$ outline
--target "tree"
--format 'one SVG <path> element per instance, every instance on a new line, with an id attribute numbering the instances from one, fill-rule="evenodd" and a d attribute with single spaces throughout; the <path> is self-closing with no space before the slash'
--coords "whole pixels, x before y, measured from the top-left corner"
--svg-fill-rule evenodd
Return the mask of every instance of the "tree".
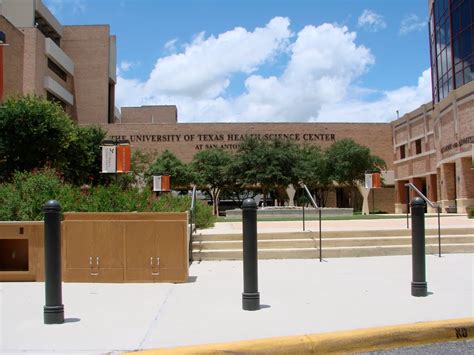
<path id="1" fill-rule="evenodd" d="M 231 154 L 221 148 L 211 148 L 198 152 L 193 158 L 192 167 L 195 174 L 197 183 L 204 186 L 211 196 L 213 203 L 213 212 L 216 217 L 219 213 L 219 198 L 223 189 L 229 185 L 231 181 L 231 177 L 229 174 L 229 166 L 233 158 Z"/>
<path id="2" fill-rule="evenodd" d="M 329 147 L 325 154 L 330 173 L 329 177 L 339 185 L 349 187 L 350 193 L 351 205 L 355 208 L 356 194 L 356 190 L 361 188 L 366 172 L 380 171 L 380 169 L 385 169 L 385 162 L 380 157 L 371 155 L 369 148 L 358 144 L 350 139 L 343 139 L 335 143 Z"/>
<path id="3" fill-rule="evenodd" d="M 15 171 L 29 171 L 43 167 L 47 165 L 57 168 L 64 164 L 67 158 L 67 151 L 71 143 L 75 138 L 75 125 L 59 105 L 35 96 L 26 96 L 17 98 L 8 98 L 0 111 L 0 176 L 4 178 L 10 178 Z"/>
<path id="4" fill-rule="evenodd" d="M 166 175 L 170 175 L 171 188 L 176 190 L 183 189 L 187 189 L 190 184 L 194 178 L 193 177 L 188 166 L 178 159 L 172 152 L 165 150 L 148 169 L 145 174 L 146 179 L 150 184 L 153 176 Z"/>
<path id="5" fill-rule="evenodd" d="M 295 168 L 295 175 L 299 181 L 303 182 L 308 188 L 311 191 L 316 194 L 316 200 L 319 206 L 325 206 L 329 187 L 332 183 L 329 176 L 329 172 L 326 159 L 323 152 L 319 146 L 309 145 L 305 145 L 298 150 L 298 157 Z"/>
<path id="6" fill-rule="evenodd" d="M 95 181 L 100 181 L 102 177 L 100 172 L 101 170 L 101 152 L 100 147 L 102 142 L 106 136 L 106 132 L 99 127 L 90 126 L 92 127 L 75 127 L 75 133 L 73 138 L 65 152 L 65 161 L 61 165 L 65 180 L 74 184 L 78 185 Z"/>
<path id="7" fill-rule="evenodd" d="M 270 141 L 263 141 L 251 137 L 244 140 L 240 145 L 237 156 L 232 165 L 231 170 L 238 179 L 242 187 L 250 185 L 258 185 L 262 191 L 264 198 L 264 205 L 266 205 L 266 197 L 269 191 L 274 188 L 285 188 L 295 180 L 294 168 L 297 158 L 297 151 L 296 146 L 292 141 L 279 139 Z"/>
<path id="8" fill-rule="evenodd" d="M 385 162 L 379 157 L 371 155 L 369 148 L 356 143 L 351 139 L 343 139 L 331 145 L 326 151 L 325 156 L 330 171 L 329 175 L 330 179 L 342 185 L 351 186 L 355 186 L 364 180 L 365 172 L 368 171 L 379 171 L 385 167 Z"/>

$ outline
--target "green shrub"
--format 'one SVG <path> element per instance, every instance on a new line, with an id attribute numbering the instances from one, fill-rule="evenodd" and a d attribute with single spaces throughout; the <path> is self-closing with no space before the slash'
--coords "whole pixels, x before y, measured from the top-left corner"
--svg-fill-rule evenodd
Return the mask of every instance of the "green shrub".
<path id="1" fill-rule="evenodd" d="M 474 218 L 474 206 L 472 207 L 468 207 L 468 217 L 470 218 Z"/>
<path id="2" fill-rule="evenodd" d="M 41 220 L 43 217 L 42 209 L 44 204 L 49 200 L 58 198 L 62 183 L 60 178 L 56 175 L 54 170 L 49 169 L 36 172 L 16 172 L 13 177 L 12 186 L 19 199 L 18 202 L 16 220 Z"/>
<path id="3" fill-rule="evenodd" d="M 196 227 L 199 228 L 208 228 L 213 226 L 217 219 L 217 216 L 213 215 L 213 213 L 212 206 L 210 206 L 200 201 L 197 201 L 196 206 L 196 214 L 195 219 Z"/>
<path id="4" fill-rule="evenodd" d="M 4 184 L 0 186 L 0 221 L 11 221 L 18 220 L 18 209 L 20 201 L 19 197 L 14 188 L 12 184 Z"/>
<path id="5" fill-rule="evenodd" d="M 20 221 L 31 220 L 43 220 L 42 208 L 48 200 L 55 199 L 60 203 L 62 212 L 152 212 L 184 212 L 190 209 L 191 201 L 190 196 L 180 196 L 174 197 L 170 194 L 166 194 L 157 199 L 153 196 L 151 191 L 147 189 L 143 191 L 133 188 L 124 190 L 120 185 L 116 184 L 94 187 L 83 190 L 72 185 L 64 183 L 54 170 L 50 169 L 32 173 L 14 173 L 12 183 L 0 184 L 0 220 L 16 220 Z M 214 225 L 215 219 L 212 215 L 212 208 L 199 202 L 196 208 L 196 227 L 203 228 Z"/>

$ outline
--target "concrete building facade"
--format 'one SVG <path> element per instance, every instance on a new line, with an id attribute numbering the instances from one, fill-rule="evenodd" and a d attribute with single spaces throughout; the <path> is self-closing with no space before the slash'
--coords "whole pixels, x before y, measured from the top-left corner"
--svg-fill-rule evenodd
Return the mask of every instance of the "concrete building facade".
<path id="1" fill-rule="evenodd" d="M 465 213 L 468 207 L 474 206 L 474 173 L 472 160 L 474 139 L 474 0 L 429 0 L 430 26 L 430 40 L 432 71 L 433 102 L 428 103 L 392 122 L 395 177 L 396 183 L 395 212 L 402 212 L 406 210 L 407 193 L 405 185 L 410 182 L 423 192 L 430 200 L 439 204 L 444 212 L 454 212 Z"/>
<path id="2" fill-rule="evenodd" d="M 4 49 L 4 96 L 32 94 L 45 97 L 59 103 L 76 122 L 92 124 L 109 123 L 115 122 L 118 112 L 115 108 L 116 52 L 115 36 L 110 36 L 109 25 L 81 26 L 62 26 L 41 0 L 2 0 L 0 8 L 0 31 L 4 32 L 9 46 Z"/>
<path id="3" fill-rule="evenodd" d="M 474 206 L 474 171 L 472 167 L 472 147 L 474 140 L 474 0 L 429 0 L 431 60 L 432 66 L 433 101 L 428 103 L 390 123 L 179 123 L 176 106 L 123 107 L 120 115 L 115 107 L 116 59 L 116 43 L 107 25 L 84 26 L 62 26 L 40 0 L 0 0 L 0 30 L 6 34 L 9 45 L 4 51 L 4 94 L 9 95 L 33 93 L 59 102 L 78 124 L 100 124 L 112 138 L 130 141 L 132 148 L 159 154 L 165 150 L 170 150 L 179 158 L 188 163 L 201 148 L 220 147 L 232 151 L 237 150 L 241 140 L 250 135 L 261 139 L 286 138 L 301 144 L 314 144 L 326 148 L 337 140 L 349 138 L 370 148 L 372 154 L 378 155 L 386 161 L 389 170 L 383 177 L 388 188 L 370 192 L 369 201 L 374 201 L 373 210 L 405 213 L 407 199 L 406 184 L 411 182 L 432 201 L 441 205 L 444 212 L 464 213 L 468 207 Z M 337 192 L 328 197 L 328 206 L 339 206 Z"/>

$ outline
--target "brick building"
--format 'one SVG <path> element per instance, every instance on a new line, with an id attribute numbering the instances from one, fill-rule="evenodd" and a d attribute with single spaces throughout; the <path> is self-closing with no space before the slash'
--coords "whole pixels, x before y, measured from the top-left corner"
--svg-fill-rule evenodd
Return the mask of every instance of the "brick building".
<path id="1" fill-rule="evenodd" d="M 396 186 L 395 212 L 403 212 L 406 208 L 406 183 L 411 182 L 423 192 L 431 201 L 440 203 L 444 211 L 454 211 L 465 213 L 467 207 L 474 206 L 474 173 L 472 161 L 474 138 L 474 1 L 466 0 L 431 0 L 429 4 L 430 24 L 430 38 L 432 73 L 433 101 L 422 106 L 392 123 L 394 148 L 394 163 Z"/>
<path id="2" fill-rule="evenodd" d="M 115 108 L 116 58 L 115 36 L 110 36 L 109 25 L 79 26 L 62 26 L 41 0 L 1 0 L 0 5 L 0 29 L 5 35 L 8 46 L 3 49 L 4 62 L 3 69 L 4 96 L 33 94 L 46 97 L 61 104 L 65 110 L 77 123 L 113 123 L 120 112 Z"/>
<path id="3" fill-rule="evenodd" d="M 0 31 L 5 33 L 9 46 L 4 51 L 4 95 L 35 93 L 59 102 L 78 124 L 99 124 L 108 131 L 109 137 L 129 140 L 133 148 L 159 153 L 167 149 L 184 161 L 190 161 L 197 151 L 215 146 L 235 151 L 245 135 L 254 135 L 266 140 L 275 137 L 287 138 L 301 144 L 315 144 L 325 148 L 338 139 L 349 138 L 370 148 L 372 154 L 382 157 L 389 167 L 384 176 L 387 187 L 370 193 L 371 210 L 404 213 L 406 202 L 405 183 L 411 182 L 427 195 L 430 200 L 441 203 L 445 211 L 454 210 L 460 213 L 466 211 L 466 207 L 474 205 L 474 178 L 471 161 L 474 138 L 474 0 L 429 0 L 433 101 L 428 103 L 390 123 L 179 123 L 176 106 L 121 107 L 121 118 L 114 104 L 116 57 L 115 37 L 110 35 L 108 25 L 86 26 L 62 26 L 43 4 L 41 0 L 0 0 Z M 328 205 L 342 207 L 337 188 L 329 197 Z"/>

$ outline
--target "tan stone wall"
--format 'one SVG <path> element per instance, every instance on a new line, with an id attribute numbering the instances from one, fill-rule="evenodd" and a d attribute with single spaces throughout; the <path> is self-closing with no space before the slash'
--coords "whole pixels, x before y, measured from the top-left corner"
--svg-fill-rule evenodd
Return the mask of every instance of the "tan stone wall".
<path id="1" fill-rule="evenodd" d="M 74 63 L 75 67 L 74 80 L 74 92 L 75 106 L 78 122 L 99 124 L 108 122 L 109 58 L 109 25 L 98 25 L 96 26 L 64 26 L 64 36 L 61 42 L 61 47 Z"/>
<path id="2" fill-rule="evenodd" d="M 24 36 L 22 32 L 14 27 L 7 19 L 0 15 L 0 28 L 5 33 L 7 42 L 9 46 L 2 47 L 3 53 L 3 60 L 4 66 L 3 70 L 4 88 L 4 97 L 21 94 L 23 91 L 23 66 Z"/>
<path id="3" fill-rule="evenodd" d="M 443 100 L 431 109 L 429 105 L 425 105 L 392 123 L 395 132 L 394 136 L 395 144 L 403 142 L 407 139 L 405 135 L 407 125 L 410 125 L 410 149 L 407 153 L 407 159 L 395 163 L 395 175 L 397 180 L 406 180 L 411 179 L 415 181 L 419 178 L 424 179 L 429 187 L 430 196 L 437 199 L 444 207 L 458 205 L 458 212 L 463 212 L 464 207 L 473 201 L 474 195 L 474 183 L 470 182 L 473 178 L 471 169 L 466 170 L 466 161 L 471 159 L 471 145 L 474 141 L 474 81 L 452 92 Z M 422 156 L 417 158 L 415 148 L 415 139 L 419 137 L 422 129 L 426 132 L 422 139 Z M 420 113 L 425 114 L 424 120 L 416 120 Z M 424 128 L 419 122 L 425 122 Z M 401 200 L 401 196 L 397 196 L 397 200 Z"/>
<path id="4" fill-rule="evenodd" d="M 370 212 L 374 211 L 378 212 L 379 211 L 381 212 L 394 213 L 395 211 L 394 199 L 395 195 L 395 187 L 384 187 L 386 188 L 372 189 L 371 190 L 368 197 L 369 209 Z"/>
<path id="5" fill-rule="evenodd" d="M 125 124 L 128 123 L 168 123 L 170 124 L 177 123 L 177 107 L 174 105 L 165 105 L 161 106 L 152 106 L 130 107 L 121 107 L 121 123 Z"/>
<path id="6" fill-rule="evenodd" d="M 40 96 L 45 96 L 44 83 L 44 77 L 47 66 L 47 61 L 45 56 L 44 35 L 35 28 L 23 28 L 22 31 L 24 34 L 24 62 L 23 85 L 23 94 L 34 94 Z"/>
<path id="7" fill-rule="evenodd" d="M 389 171 L 393 167 L 393 153 L 391 141 L 391 124 L 347 123 L 247 123 L 243 124 L 233 123 L 202 123 L 198 124 L 184 123 L 182 124 L 116 124 L 103 126 L 108 132 L 108 136 L 131 140 L 132 147 L 147 151 L 160 153 L 167 149 L 171 151 L 179 158 L 185 161 L 190 161 L 196 152 L 214 146 L 234 151 L 237 149 L 244 135 L 260 135 L 261 140 L 279 136 L 284 138 L 285 133 L 288 138 L 300 144 L 312 144 L 326 148 L 336 141 L 346 138 L 351 138 L 356 142 L 370 148 L 372 154 L 378 155 L 386 161 Z"/>

